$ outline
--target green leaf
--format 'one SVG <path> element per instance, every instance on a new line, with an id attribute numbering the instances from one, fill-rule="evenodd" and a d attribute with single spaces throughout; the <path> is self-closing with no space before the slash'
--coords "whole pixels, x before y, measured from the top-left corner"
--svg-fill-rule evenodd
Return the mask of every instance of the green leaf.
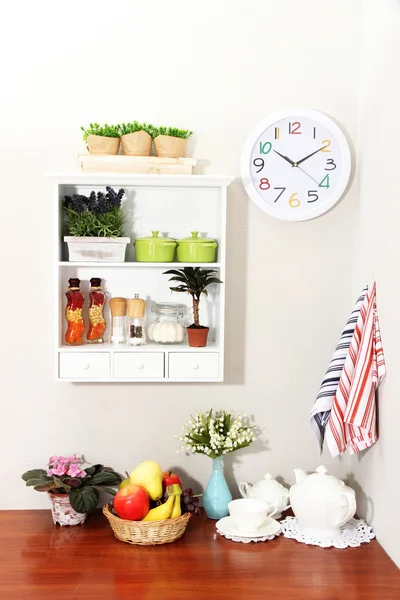
<path id="1" fill-rule="evenodd" d="M 96 474 L 91 478 L 90 483 L 91 486 L 100 485 L 118 485 L 122 480 L 113 472 L 107 472 L 103 471 Z"/>
<path id="2" fill-rule="evenodd" d="M 115 489 L 110 487 L 104 486 L 92 486 L 99 492 L 104 492 L 109 494 L 113 496 L 115 496 L 118 490 Z"/>
<path id="3" fill-rule="evenodd" d="M 31 486 L 42 485 L 47 483 L 50 481 L 52 481 L 51 478 L 32 478 L 27 481 L 26 482 L 26 486 Z"/>
<path id="4" fill-rule="evenodd" d="M 44 476 L 48 477 L 47 476 L 47 471 L 43 469 L 35 469 L 25 472 L 22 476 L 23 481 L 28 481 L 29 479 L 36 478 L 41 478 Z"/>
<path id="5" fill-rule="evenodd" d="M 40 484 L 35 485 L 34 488 L 37 491 L 43 492 L 47 492 L 54 489 L 57 489 L 58 486 L 53 482 L 51 481 L 47 482 L 44 482 Z"/>
<path id="6" fill-rule="evenodd" d="M 68 493 L 70 489 L 71 489 L 69 485 L 67 484 L 62 480 L 54 476 L 53 475 L 53 480 L 56 485 L 56 487 L 60 488 L 64 488 Z"/>
<path id="7" fill-rule="evenodd" d="M 81 487 L 83 484 L 83 480 L 82 478 L 78 478 L 68 477 L 63 480 L 63 484 L 64 486 L 66 485 L 70 488 L 74 488 Z"/>
<path id="8" fill-rule="evenodd" d="M 76 489 L 72 489 L 69 493 L 69 498 L 72 506 L 77 512 L 82 513 L 86 513 L 94 510 L 97 506 L 99 496 L 97 491 L 92 486 L 89 486 Z"/>

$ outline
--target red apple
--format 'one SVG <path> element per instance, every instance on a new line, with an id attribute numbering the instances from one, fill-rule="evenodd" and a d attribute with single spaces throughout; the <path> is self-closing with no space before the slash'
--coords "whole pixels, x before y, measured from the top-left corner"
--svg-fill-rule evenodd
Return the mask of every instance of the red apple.
<path id="1" fill-rule="evenodd" d="M 150 502 L 148 494 L 144 487 L 134 484 L 130 484 L 119 490 L 114 498 L 114 509 L 118 516 L 123 519 L 136 521 L 141 520 L 146 516 L 149 511 L 150 506 Z"/>
<path id="2" fill-rule="evenodd" d="M 169 486 L 176 484 L 177 484 L 183 489 L 182 483 L 179 477 L 175 474 L 170 471 L 165 471 L 167 472 L 163 472 L 163 479 L 162 481 L 164 490 Z"/>

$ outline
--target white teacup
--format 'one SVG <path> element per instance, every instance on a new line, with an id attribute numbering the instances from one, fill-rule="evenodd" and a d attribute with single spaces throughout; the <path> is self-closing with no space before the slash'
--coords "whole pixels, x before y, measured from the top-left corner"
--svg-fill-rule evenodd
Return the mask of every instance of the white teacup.
<path id="1" fill-rule="evenodd" d="M 261 500 L 255 499 L 242 498 L 242 499 L 233 500 L 228 505 L 229 512 L 233 523 L 237 528 L 243 532 L 247 532 L 251 533 L 260 528 L 268 517 L 272 517 L 277 511 L 277 507 L 273 504 L 269 504 Z"/>

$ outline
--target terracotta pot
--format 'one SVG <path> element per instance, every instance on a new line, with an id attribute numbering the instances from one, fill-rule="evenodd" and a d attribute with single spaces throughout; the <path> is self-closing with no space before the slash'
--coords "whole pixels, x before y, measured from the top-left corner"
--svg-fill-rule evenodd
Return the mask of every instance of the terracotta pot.
<path id="1" fill-rule="evenodd" d="M 197 328 L 187 327 L 188 340 L 189 346 L 194 347 L 205 347 L 207 344 L 207 340 L 209 331 L 209 327 L 203 327 Z"/>
<path id="2" fill-rule="evenodd" d="M 124 155 L 137 156 L 149 156 L 151 152 L 152 138 L 147 132 L 143 131 L 138 131 L 133 133 L 127 134 L 121 136 L 122 150 Z"/>
<path id="3" fill-rule="evenodd" d="M 89 135 L 87 139 L 87 147 L 90 154 L 95 155 L 117 155 L 119 151 L 120 142 L 120 138 L 109 137 L 93 135 Z"/>
<path id="4" fill-rule="evenodd" d="M 186 150 L 187 141 L 186 139 L 163 135 L 159 135 L 154 139 L 154 143 L 155 149 L 157 156 L 161 157 L 170 158 L 177 158 L 185 156 Z"/>
<path id="5" fill-rule="evenodd" d="M 84 523 L 88 513 L 78 513 L 71 506 L 68 494 L 56 494 L 52 492 L 47 492 L 52 504 L 52 515 L 54 524 L 58 524 L 61 526 L 70 525 L 68 526 L 78 525 Z"/>

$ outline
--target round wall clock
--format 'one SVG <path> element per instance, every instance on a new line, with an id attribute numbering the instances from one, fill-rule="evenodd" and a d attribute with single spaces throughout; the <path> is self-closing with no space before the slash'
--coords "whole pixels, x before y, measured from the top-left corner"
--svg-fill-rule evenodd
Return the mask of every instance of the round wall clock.
<path id="1" fill-rule="evenodd" d="M 341 129 L 328 117 L 320 112 L 308 109 L 292 109 L 275 113 L 256 125 L 246 140 L 241 159 L 241 174 L 247 192 L 256 205 L 271 216 L 285 220 L 297 221 L 313 219 L 327 211 L 341 198 L 347 186 L 351 171 L 351 156 L 348 143 Z"/>

